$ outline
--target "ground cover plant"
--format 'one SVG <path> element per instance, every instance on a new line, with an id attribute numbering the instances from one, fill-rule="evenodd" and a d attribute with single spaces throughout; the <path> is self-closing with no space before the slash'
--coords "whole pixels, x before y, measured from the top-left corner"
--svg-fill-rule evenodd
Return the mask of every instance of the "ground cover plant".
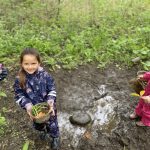
<path id="1" fill-rule="evenodd" d="M 85 64 L 89 62 L 95 61 L 99 62 L 97 67 L 103 67 L 113 62 L 120 62 L 128 66 L 131 66 L 131 58 L 140 57 L 143 66 L 148 69 L 150 65 L 149 59 L 150 55 L 149 42 L 150 32 L 149 23 L 150 25 L 149 13 L 148 11 L 150 6 L 148 0 L 140 1 L 142 0 L 129 0 L 125 1 L 119 0 L 104 0 L 100 1 L 96 0 L 68 0 L 60 1 L 62 0 L 55 1 L 39 0 L 35 1 L 29 0 L 18 0 L 6 1 L 0 0 L 0 35 L 1 33 L 0 42 L 0 61 L 2 62 L 11 64 L 15 62 L 20 51 L 25 47 L 34 47 L 39 49 L 43 55 L 44 62 L 54 67 L 74 68 L 81 64 Z"/>
<path id="2" fill-rule="evenodd" d="M 5 127 L 7 126 L 6 118 L 0 113 L 0 136 L 2 136 L 3 135 L 5 131 Z M 4 92 L 0 91 L 0 99 L 1 101 L 1 97 L 7 97 L 7 96 Z"/>
<path id="3" fill-rule="evenodd" d="M 5 131 L 4 127 L 7 125 L 5 117 L 0 114 L 0 137 Z"/>

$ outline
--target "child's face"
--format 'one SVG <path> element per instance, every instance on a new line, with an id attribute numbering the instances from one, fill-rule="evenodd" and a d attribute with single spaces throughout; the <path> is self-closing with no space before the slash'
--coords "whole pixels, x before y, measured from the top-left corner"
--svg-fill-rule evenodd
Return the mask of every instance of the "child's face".
<path id="1" fill-rule="evenodd" d="M 24 55 L 23 60 L 21 65 L 22 67 L 27 73 L 32 74 L 37 70 L 40 65 L 40 64 L 37 59 L 36 56 L 32 55 L 28 54 L 30 55 Z"/>

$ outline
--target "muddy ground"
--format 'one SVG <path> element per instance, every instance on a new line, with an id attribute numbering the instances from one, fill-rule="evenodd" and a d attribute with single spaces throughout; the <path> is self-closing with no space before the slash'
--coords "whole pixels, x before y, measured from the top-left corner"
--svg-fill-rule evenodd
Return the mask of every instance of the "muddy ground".
<path id="1" fill-rule="evenodd" d="M 103 70 L 98 69 L 94 63 L 86 66 L 81 66 L 77 69 L 70 71 L 60 69 L 51 73 L 55 79 L 56 83 L 58 96 L 57 98 L 58 118 L 61 134 L 61 150 L 134 150 L 149 150 L 150 144 L 150 129 L 147 127 L 138 127 L 135 125 L 135 121 L 131 121 L 128 115 L 132 112 L 138 101 L 138 97 L 131 97 L 129 93 L 133 92 L 129 85 L 128 81 L 132 78 L 136 76 L 136 72 L 140 69 L 136 66 L 132 67 L 131 69 L 112 66 L 110 66 Z M 0 111 L 6 118 L 8 125 L 5 130 L 5 134 L 0 137 L 0 150 L 21 150 L 26 140 L 30 140 L 30 149 L 35 150 L 50 150 L 49 144 L 50 140 L 48 137 L 44 142 L 40 140 L 37 132 L 32 127 L 32 123 L 26 113 L 16 105 L 13 99 L 13 91 L 12 86 L 16 72 L 16 69 L 11 69 L 6 80 L 0 83 L 0 89 L 6 89 L 7 98 L 0 98 Z M 73 114 L 74 112 L 89 113 L 92 119 L 91 123 L 84 127 L 73 125 L 69 122 L 69 116 Z"/>

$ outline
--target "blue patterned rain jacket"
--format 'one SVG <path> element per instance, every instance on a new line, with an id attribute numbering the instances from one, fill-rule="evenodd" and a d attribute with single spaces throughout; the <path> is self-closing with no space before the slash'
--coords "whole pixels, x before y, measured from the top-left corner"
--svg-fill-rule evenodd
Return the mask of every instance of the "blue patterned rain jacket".
<path id="1" fill-rule="evenodd" d="M 45 71 L 44 71 L 42 67 L 39 67 L 38 71 L 37 71 L 33 74 L 27 74 L 26 72 L 26 82 L 25 87 L 27 88 L 23 89 L 21 88 L 19 83 L 19 79 L 17 76 L 16 78 L 14 86 L 15 95 L 15 99 L 16 103 L 20 105 L 23 108 L 25 108 L 25 105 L 28 103 L 32 103 L 34 105 L 38 103 L 45 102 L 47 102 L 47 100 L 52 100 L 56 101 L 56 96 L 55 85 L 54 80 L 51 75 L 50 75 Z"/>

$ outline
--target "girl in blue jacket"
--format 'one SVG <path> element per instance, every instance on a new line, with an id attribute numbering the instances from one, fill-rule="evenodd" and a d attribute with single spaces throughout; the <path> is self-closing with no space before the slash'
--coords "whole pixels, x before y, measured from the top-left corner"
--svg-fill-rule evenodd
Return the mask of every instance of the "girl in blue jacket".
<path id="1" fill-rule="evenodd" d="M 51 75 L 47 72 L 40 66 L 41 62 L 40 57 L 38 51 L 32 48 L 27 48 L 22 51 L 20 58 L 20 65 L 21 67 L 17 77 L 14 84 L 15 98 L 16 103 L 20 105 L 23 109 L 25 109 L 30 117 L 33 121 L 33 124 L 34 128 L 40 131 L 45 131 L 45 128 L 47 132 L 52 138 L 51 148 L 54 150 L 58 150 L 59 146 L 59 131 L 57 118 L 56 101 L 56 93 L 54 80 Z M 49 120 L 45 123 L 35 123 L 33 118 L 31 114 L 32 106 L 39 103 L 43 103 L 41 102 L 47 102 L 51 108 L 52 110 L 52 114 Z"/>

